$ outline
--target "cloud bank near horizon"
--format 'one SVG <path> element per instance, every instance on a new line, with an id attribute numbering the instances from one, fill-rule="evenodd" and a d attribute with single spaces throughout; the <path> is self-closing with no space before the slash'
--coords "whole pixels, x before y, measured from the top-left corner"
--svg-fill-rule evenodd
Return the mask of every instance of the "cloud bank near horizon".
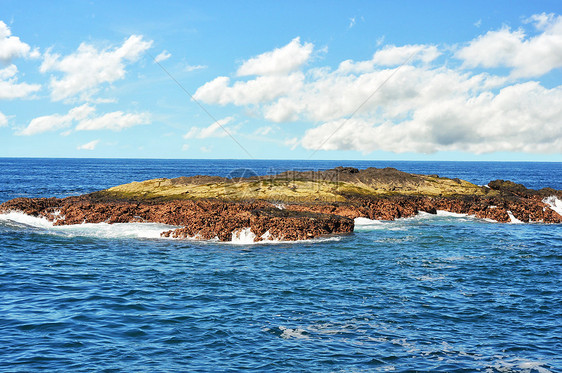
<path id="1" fill-rule="evenodd" d="M 532 27 L 534 35 L 528 35 L 523 28 L 513 30 L 507 27 L 487 32 L 472 40 L 453 47 L 442 45 L 387 45 L 376 51 L 371 59 L 363 61 L 343 60 L 337 68 L 313 66 L 312 61 L 317 48 L 311 43 L 302 43 L 298 37 L 284 46 L 248 59 L 237 70 L 233 77 L 219 76 L 199 87 L 193 97 L 210 105 L 232 105 L 250 109 L 267 122 L 312 124 L 296 142 L 307 150 L 352 150 L 368 153 L 375 151 L 430 153 L 441 151 L 461 151 L 479 154 L 495 152 L 562 153 L 562 86 L 544 87 L 539 78 L 562 66 L 562 16 L 542 13 L 531 17 L 523 22 Z"/>

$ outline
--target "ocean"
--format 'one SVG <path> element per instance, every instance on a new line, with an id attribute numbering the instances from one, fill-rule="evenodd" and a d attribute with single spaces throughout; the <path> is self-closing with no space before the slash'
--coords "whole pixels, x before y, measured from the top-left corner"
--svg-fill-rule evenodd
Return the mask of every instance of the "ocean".
<path id="1" fill-rule="evenodd" d="M 0 372 L 60 371 L 273 372 L 370 372 L 374 371 L 501 372 L 562 372 L 562 225 L 493 223 L 468 216 L 445 213 L 434 215 L 424 214 L 391 222 L 360 220 L 353 234 L 304 242 L 264 244 L 205 242 L 159 238 L 159 233 L 168 227 L 158 224 L 87 224 L 55 228 L 45 221 L 20 214 L 0 214 Z M 294 161 L 242 160 L 26 159 L 0 158 L 0 203 L 16 197 L 62 197 L 87 193 L 132 181 L 203 174 L 224 176 L 253 173 L 261 175 L 289 170 L 329 169 L 336 166 L 371 167 L 394 167 L 402 171 L 461 178 L 483 186 L 493 179 L 508 179 L 532 188 L 550 187 L 562 190 L 562 163 L 519 162 Z"/>

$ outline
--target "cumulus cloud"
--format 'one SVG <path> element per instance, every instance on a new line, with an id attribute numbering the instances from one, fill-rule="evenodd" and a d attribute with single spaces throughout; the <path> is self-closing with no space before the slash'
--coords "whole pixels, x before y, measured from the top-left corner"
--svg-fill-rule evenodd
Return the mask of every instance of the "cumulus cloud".
<path id="1" fill-rule="evenodd" d="M 94 140 L 92 141 L 87 143 L 79 146 L 78 145 L 77 150 L 87 150 L 91 151 L 95 150 L 96 147 L 100 140 Z"/>
<path id="2" fill-rule="evenodd" d="M 59 73 L 60 77 L 52 76 L 50 82 L 51 96 L 52 100 L 57 101 L 78 97 L 83 100 L 87 100 L 100 89 L 101 84 L 110 83 L 123 78 L 126 73 L 125 68 L 126 64 L 135 62 L 142 56 L 143 52 L 151 47 L 153 41 L 145 41 L 142 36 L 132 35 L 119 47 L 111 49 L 107 48 L 99 50 L 92 45 L 82 43 L 74 53 L 63 57 L 57 54 L 52 54 L 50 50 L 45 53 L 43 62 L 39 70 L 44 73 L 51 71 Z"/>
<path id="3" fill-rule="evenodd" d="M 0 127 L 7 126 L 8 122 L 8 120 L 6 116 L 1 112 L 0 113 Z"/>
<path id="4" fill-rule="evenodd" d="M 562 114 L 562 107 L 555 104 L 562 101 L 562 88 L 546 89 L 534 81 L 502 88 L 496 96 L 488 92 L 468 99 L 458 97 L 434 103 L 416 110 L 411 118 L 399 122 L 395 122 L 384 118 L 362 118 L 340 119 L 327 122 L 306 132 L 301 144 L 307 149 L 320 150 L 357 150 L 367 153 L 377 150 L 384 150 L 398 153 L 407 152 L 431 153 L 438 151 L 460 150 L 479 154 L 500 151 L 510 151 L 544 153 L 562 151 L 562 127 L 559 119 Z"/>
<path id="5" fill-rule="evenodd" d="M 408 45 L 397 47 L 399 46 L 390 45 L 380 50 L 375 53 L 372 60 L 374 64 L 382 66 L 390 66 L 399 65 L 409 61 L 413 61 L 418 60 L 427 63 L 431 62 L 441 55 L 436 46 L 430 45 Z"/>
<path id="6" fill-rule="evenodd" d="M 299 37 L 293 39 L 290 43 L 281 48 L 277 48 L 272 51 L 261 54 L 244 62 L 237 72 L 237 76 L 264 75 L 285 74 L 296 70 L 309 60 L 314 47 L 312 43 L 307 43 L 301 44 Z"/>
<path id="7" fill-rule="evenodd" d="M 40 90 L 41 86 L 38 84 L 18 83 L 17 75 L 18 69 L 13 63 L 5 68 L 0 69 L 0 99 L 8 99 L 23 98 L 28 96 Z"/>
<path id="8" fill-rule="evenodd" d="M 76 131 L 85 130 L 101 130 L 106 129 L 114 131 L 120 131 L 126 128 L 150 123 L 150 116 L 146 113 L 125 113 L 121 111 L 114 112 L 110 112 L 98 117 L 88 118 L 81 120 L 76 127 Z"/>
<path id="9" fill-rule="evenodd" d="M 528 19 L 541 32 L 529 39 L 522 30 L 512 31 L 506 28 L 486 33 L 454 53 L 446 46 L 423 45 L 387 46 L 375 51 L 371 59 L 364 61 L 343 61 L 335 69 L 324 67 L 289 69 L 282 73 L 255 76 L 251 79 L 219 77 L 201 86 L 195 94 L 195 98 L 210 104 L 243 106 L 273 123 L 291 122 L 310 123 L 301 139 L 291 139 L 285 144 L 292 147 L 298 144 L 310 150 L 354 150 L 366 153 L 376 151 L 433 153 L 439 151 L 461 151 L 480 153 L 503 151 L 545 153 L 562 153 L 562 86 L 547 88 L 538 81 L 513 80 L 514 76 L 528 76 L 549 71 L 557 67 L 561 48 L 556 47 L 560 17 L 542 14 Z M 471 71 L 468 66 L 495 67 L 512 64 L 512 76 L 499 76 L 491 72 Z M 440 55 L 453 56 L 466 59 L 462 67 L 437 62 Z M 497 43 L 488 50 L 484 49 L 477 54 L 475 49 L 468 53 L 468 48 L 474 47 L 481 40 Z M 531 63 L 534 48 L 542 50 L 544 63 Z M 523 49 L 529 54 L 527 61 L 520 54 Z M 275 50 L 256 57 L 274 55 Z"/>
<path id="10" fill-rule="evenodd" d="M 192 127 L 183 137 L 186 139 L 196 138 L 201 139 L 215 137 L 224 137 L 228 135 L 224 129 L 227 125 L 233 121 L 234 117 L 227 117 L 214 122 L 210 126 L 201 128 L 202 127 Z M 230 128 L 229 132 L 232 133 L 234 129 Z"/>
<path id="11" fill-rule="evenodd" d="M 171 54 L 167 51 L 165 50 L 163 51 L 155 57 L 155 62 L 159 63 L 164 61 L 170 58 L 171 56 Z"/>
<path id="12" fill-rule="evenodd" d="M 456 52 L 455 57 L 464 61 L 464 66 L 469 68 L 478 67 L 490 68 L 499 67 L 506 67 L 512 69 L 511 76 L 517 78 L 538 77 L 547 73 L 554 69 L 562 67 L 562 17 L 543 13 L 530 17 L 527 21 L 533 23 L 538 30 L 543 31 L 533 37 L 528 37 L 523 29 L 511 30 L 507 25 L 496 31 L 490 31 L 469 42 L 466 46 Z"/>
<path id="13" fill-rule="evenodd" d="M 150 116 L 146 113 L 140 113 L 136 114 L 130 113 L 124 113 L 120 111 L 112 112 L 99 116 L 95 116 L 96 108 L 88 104 L 86 104 L 73 108 L 65 115 L 56 114 L 39 117 L 32 119 L 28 126 L 18 133 L 20 135 L 33 135 L 45 132 L 58 130 L 71 127 L 76 123 L 75 130 L 96 130 L 107 129 L 115 131 L 119 131 L 125 128 L 150 123 Z"/>
<path id="14" fill-rule="evenodd" d="M 15 64 L 12 63 L 12 60 L 19 57 L 36 57 L 38 53 L 37 50 L 32 51 L 29 45 L 23 42 L 17 36 L 12 36 L 10 28 L 2 21 L 0 21 L 0 99 L 7 99 L 24 98 L 39 90 L 41 86 L 37 84 L 18 83 L 17 74 L 18 70 Z"/>
<path id="15" fill-rule="evenodd" d="M 411 111 L 438 100 L 459 95 L 488 86 L 494 87 L 501 79 L 494 79 L 485 75 L 470 76 L 445 68 L 437 68 L 417 67 L 408 65 L 391 69 L 379 69 L 358 75 L 337 70 L 316 73 L 315 79 L 309 81 L 295 94 L 285 96 L 262 107 L 264 117 L 275 122 L 306 120 L 315 122 L 332 120 L 352 115 L 366 116 L 379 112 L 395 120 L 400 120 L 409 115 Z"/>
<path id="16" fill-rule="evenodd" d="M 23 57 L 37 57 L 37 52 L 35 51 L 32 52 L 29 45 L 21 41 L 19 37 L 13 36 L 9 27 L 2 21 L 0 21 L 0 62 L 4 64 L 9 64 L 14 58 Z"/>
<path id="17" fill-rule="evenodd" d="M 344 73 L 363 73 L 373 71 L 378 67 L 387 67 L 402 65 L 408 63 L 421 62 L 425 64 L 431 63 L 442 54 L 436 46 L 432 45 L 408 45 L 402 46 L 388 45 L 374 53 L 372 59 L 365 61 L 359 61 L 347 60 L 340 63 L 338 70 Z"/>
<path id="18" fill-rule="evenodd" d="M 21 135 L 33 135 L 45 132 L 58 130 L 72 126 L 73 122 L 83 120 L 94 112 L 95 108 L 87 104 L 85 104 L 71 109 L 68 113 L 63 115 L 57 114 L 42 116 L 32 119 L 28 126 L 18 133 Z"/>
<path id="19" fill-rule="evenodd" d="M 210 103 L 224 105 L 228 104 L 243 105 L 257 104 L 270 101 L 289 93 L 298 91 L 302 85 L 304 80 L 304 76 L 300 71 L 286 75 L 260 76 L 255 79 L 247 81 L 239 81 L 230 86 L 230 78 L 226 77 L 218 77 L 197 89 L 194 95 L 195 99 L 204 101 Z"/>

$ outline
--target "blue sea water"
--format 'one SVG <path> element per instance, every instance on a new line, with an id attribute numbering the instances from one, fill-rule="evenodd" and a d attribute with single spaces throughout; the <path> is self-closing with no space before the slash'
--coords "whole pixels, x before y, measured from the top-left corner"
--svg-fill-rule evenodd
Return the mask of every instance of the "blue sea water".
<path id="1" fill-rule="evenodd" d="M 36 219 L 0 217 L 0 371 L 12 372 L 47 371 L 150 371 L 367 372 L 374 371 L 509 372 L 562 372 L 562 225 L 498 224 L 464 216 L 423 214 L 414 218 L 360 225 L 352 235 L 310 242 L 246 245 L 158 239 L 159 225 L 87 225 L 72 227 L 52 227 Z M 340 165 L 359 167 L 394 167 L 404 171 L 462 178 L 482 185 L 494 179 L 509 179 L 533 188 L 550 187 L 562 190 L 562 165 L 558 163 L 322 161 L 19 159 L 0 159 L 0 203 L 15 197 L 61 197 L 86 193 L 135 180 L 205 174 L 225 176 L 242 167 L 261 175 L 290 169 L 325 169 Z"/>

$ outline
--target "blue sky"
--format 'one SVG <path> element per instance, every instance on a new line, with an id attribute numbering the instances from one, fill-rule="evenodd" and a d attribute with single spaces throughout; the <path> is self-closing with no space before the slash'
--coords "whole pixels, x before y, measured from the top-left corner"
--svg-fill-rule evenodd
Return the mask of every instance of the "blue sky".
<path id="1" fill-rule="evenodd" d="M 562 161 L 562 3 L 558 1 L 217 1 L 52 1 L 0 0 L 0 157 L 226 158 L 291 159 L 492 160 Z"/>

